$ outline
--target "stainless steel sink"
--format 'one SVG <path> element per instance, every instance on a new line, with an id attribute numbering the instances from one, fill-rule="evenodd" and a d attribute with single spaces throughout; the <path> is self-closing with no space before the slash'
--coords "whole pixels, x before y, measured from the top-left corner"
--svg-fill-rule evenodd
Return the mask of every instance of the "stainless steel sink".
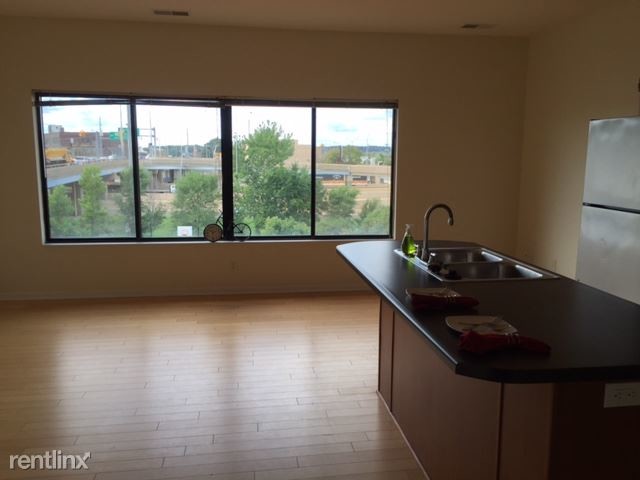
<path id="1" fill-rule="evenodd" d="M 452 264 L 448 265 L 439 272 L 430 272 L 447 280 L 464 279 L 507 279 L 530 278 L 541 278 L 543 275 L 529 268 L 518 264 L 514 264 L 502 261 L 498 262 L 485 262 Z"/>
<path id="2" fill-rule="evenodd" d="M 469 249 L 465 248 L 455 248 L 447 249 L 433 248 L 429 250 L 431 258 L 441 264 L 480 262 L 498 262 L 502 261 L 502 258 L 482 248 L 473 248 Z"/>
<path id="3" fill-rule="evenodd" d="M 408 257 L 398 248 L 394 252 L 441 281 L 446 282 L 493 281 L 501 281 L 558 278 L 555 274 L 524 263 L 517 260 L 481 247 L 471 248 L 434 248 L 430 250 L 432 261 L 431 266 L 417 257 Z"/>

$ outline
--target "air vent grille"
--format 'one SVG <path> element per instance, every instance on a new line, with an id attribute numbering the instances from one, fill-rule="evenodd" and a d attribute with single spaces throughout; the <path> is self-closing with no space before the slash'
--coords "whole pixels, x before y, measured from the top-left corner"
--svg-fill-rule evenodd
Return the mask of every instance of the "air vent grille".
<path id="1" fill-rule="evenodd" d="M 175 16 L 186 17 L 190 16 L 188 11 L 168 10 L 161 10 L 155 9 L 157 10 L 153 10 L 154 15 L 163 16 Z"/>
<path id="2" fill-rule="evenodd" d="M 489 29 L 494 28 L 495 25 L 488 24 L 474 23 L 466 23 L 461 26 L 462 29 Z"/>

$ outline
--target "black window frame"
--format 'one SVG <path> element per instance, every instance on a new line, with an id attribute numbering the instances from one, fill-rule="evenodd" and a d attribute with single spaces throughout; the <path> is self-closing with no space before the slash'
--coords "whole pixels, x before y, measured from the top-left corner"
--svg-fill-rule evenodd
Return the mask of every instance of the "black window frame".
<path id="1" fill-rule="evenodd" d="M 310 172 L 311 182 L 310 235 L 254 236 L 247 241 L 337 240 L 392 239 L 395 216 L 395 178 L 398 102 L 393 101 L 279 100 L 225 98 L 206 98 L 196 97 L 119 94 L 75 93 L 43 91 L 33 91 L 33 101 L 37 132 L 41 198 L 43 214 L 44 239 L 46 244 L 107 243 L 164 243 L 168 242 L 191 243 L 205 241 L 203 235 L 188 237 L 146 237 L 142 235 L 141 209 L 141 196 L 139 178 L 139 160 L 136 105 L 204 106 L 220 109 L 221 135 L 222 201 L 223 241 L 235 241 L 232 225 L 234 224 L 232 106 L 306 107 L 311 109 L 311 145 Z M 134 196 L 135 236 L 123 237 L 90 237 L 52 238 L 49 211 L 42 108 L 48 106 L 83 105 L 111 105 L 127 105 L 128 109 Z M 316 227 L 316 110 L 322 108 L 376 108 L 392 110 L 391 131 L 390 199 L 388 234 L 317 235 Z M 51 100 L 57 97 L 61 100 Z"/>

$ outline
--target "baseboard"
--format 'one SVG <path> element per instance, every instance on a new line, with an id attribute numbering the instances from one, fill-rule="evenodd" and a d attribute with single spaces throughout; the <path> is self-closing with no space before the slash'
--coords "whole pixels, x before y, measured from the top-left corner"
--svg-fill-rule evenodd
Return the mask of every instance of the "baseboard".
<path id="1" fill-rule="evenodd" d="M 0 301 L 49 300 L 115 298 L 185 296 L 204 296 L 219 295 L 258 294 L 317 293 L 342 292 L 364 292 L 369 290 L 365 284 L 358 285 L 350 283 L 341 285 L 317 285 L 313 286 L 305 285 L 258 286 L 221 288 L 211 289 L 169 289 L 160 291 L 136 290 L 124 290 L 92 291 L 79 293 L 59 292 L 34 292 L 0 293 Z"/>

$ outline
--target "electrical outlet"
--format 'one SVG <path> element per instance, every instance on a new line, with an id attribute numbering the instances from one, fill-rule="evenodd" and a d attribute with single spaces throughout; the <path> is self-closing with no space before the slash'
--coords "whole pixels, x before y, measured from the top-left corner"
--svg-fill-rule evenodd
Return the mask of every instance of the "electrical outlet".
<path id="1" fill-rule="evenodd" d="M 640 406 L 640 383 L 636 382 L 637 383 L 613 383 L 605 384 L 604 403 L 604 408 L 624 407 L 633 406 Z"/>

